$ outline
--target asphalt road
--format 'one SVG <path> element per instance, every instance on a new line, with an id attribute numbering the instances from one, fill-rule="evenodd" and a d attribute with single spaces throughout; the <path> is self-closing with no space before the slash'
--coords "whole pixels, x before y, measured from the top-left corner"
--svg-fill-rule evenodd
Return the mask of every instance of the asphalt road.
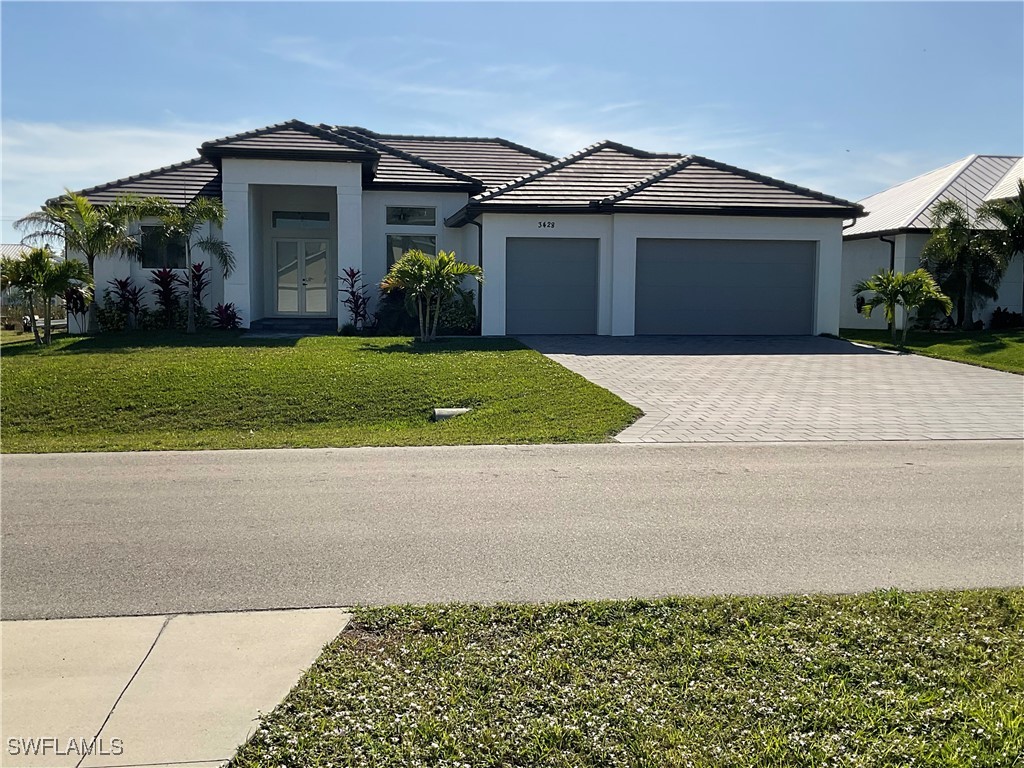
<path id="1" fill-rule="evenodd" d="M 533 600 L 724 593 L 846 592 L 893 586 L 911 589 L 1023 585 L 1024 574 L 1024 449 L 1018 441 L 923 443 L 536 446 L 49 455 L 7 455 L 2 458 L 2 547 L 0 567 L 3 619 L 71 617 L 411 602 Z"/>

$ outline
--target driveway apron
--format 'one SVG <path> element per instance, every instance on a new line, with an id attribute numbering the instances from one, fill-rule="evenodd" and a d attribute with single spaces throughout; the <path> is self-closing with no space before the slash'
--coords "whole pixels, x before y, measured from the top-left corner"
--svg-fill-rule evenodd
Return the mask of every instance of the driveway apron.
<path id="1" fill-rule="evenodd" d="M 545 355 L 642 409 L 645 415 L 615 438 L 622 442 L 745 442 L 1012 439 L 1024 439 L 1024 376 L 909 354 L 897 354 L 826 337 L 729 337 L 709 336 L 665 337 L 529 336 L 520 339 Z"/>

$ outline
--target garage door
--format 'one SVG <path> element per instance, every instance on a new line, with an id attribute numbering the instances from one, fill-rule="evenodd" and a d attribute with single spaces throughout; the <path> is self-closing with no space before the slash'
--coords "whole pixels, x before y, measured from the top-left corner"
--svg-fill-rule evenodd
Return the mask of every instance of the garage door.
<path id="1" fill-rule="evenodd" d="M 508 238 L 506 242 L 506 333 L 511 335 L 524 334 L 595 334 L 597 330 L 598 274 L 598 239 Z"/>
<path id="2" fill-rule="evenodd" d="M 640 334 L 811 334 L 813 329 L 815 242 L 654 239 L 637 239 L 635 333 Z"/>

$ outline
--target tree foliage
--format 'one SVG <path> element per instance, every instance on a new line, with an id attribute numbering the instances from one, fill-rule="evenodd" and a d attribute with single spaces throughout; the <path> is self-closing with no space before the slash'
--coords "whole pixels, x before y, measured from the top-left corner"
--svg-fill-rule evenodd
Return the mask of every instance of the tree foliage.
<path id="1" fill-rule="evenodd" d="M 409 250 L 391 268 L 381 284 L 382 291 L 404 290 L 408 309 L 418 318 L 420 340 L 425 341 L 433 340 L 436 335 L 442 304 L 457 292 L 465 278 L 470 277 L 483 283 L 483 272 L 479 266 L 456 260 L 455 252 L 440 252 L 434 258 L 419 250 Z"/>
<path id="2" fill-rule="evenodd" d="M 83 297 L 91 297 L 93 280 L 87 265 L 80 261 L 69 259 L 57 260 L 49 247 L 36 247 L 19 258 L 5 257 L 0 264 L 0 288 L 15 287 L 26 293 L 31 311 L 33 332 L 37 344 L 49 344 L 51 339 L 51 299 L 77 289 Z M 41 338 L 34 318 L 34 303 L 37 298 L 43 303 L 44 330 Z"/>
<path id="3" fill-rule="evenodd" d="M 903 307 L 908 315 L 927 301 L 937 301 L 947 313 L 952 309 L 952 301 L 940 289 L 932 275 L 923 268 L 910 273 L 902 273 L 884 270 L 856 284 L 853 290 L 855 296 L 865 292 L 873 294 L 866 300 L 863 311 L 866 317 L 870 317 L 873 309 L 878 306 L 883 306 L 894 343 L 896 339 L 896 315 L 897 307 Z M 901 344 L 905 344 L 909 324 L 909 320 L 904 322 Z"/>

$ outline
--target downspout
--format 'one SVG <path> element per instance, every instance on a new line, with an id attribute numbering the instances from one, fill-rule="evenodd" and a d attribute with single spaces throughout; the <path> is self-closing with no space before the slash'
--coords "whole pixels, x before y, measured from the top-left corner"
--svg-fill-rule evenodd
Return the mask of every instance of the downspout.
<path id="1" fill-rule="evenodd" d="M 890 272 L 895 272 L 895 254 L 896 244 L 894 240 L 888 239 L 882 235 L 879 235 L 879 239 L 884 242 L 889 244 L 890 256 Z"/>
<path id="2" fill-rule="evenodd" d="M 483 271 L 483 230 L 482 223 L 476 220 L 471 220 L 466 222 L 476 227 L 478 231 L 478 265 Z M 480 335 L 482 336 L 482 329 L 483 317 L 482 313 L 483 303 L 483 288 L 482 283 L 478 285 L 477 296 L 477 306 L 478 320 L 480 327 Z"/>

